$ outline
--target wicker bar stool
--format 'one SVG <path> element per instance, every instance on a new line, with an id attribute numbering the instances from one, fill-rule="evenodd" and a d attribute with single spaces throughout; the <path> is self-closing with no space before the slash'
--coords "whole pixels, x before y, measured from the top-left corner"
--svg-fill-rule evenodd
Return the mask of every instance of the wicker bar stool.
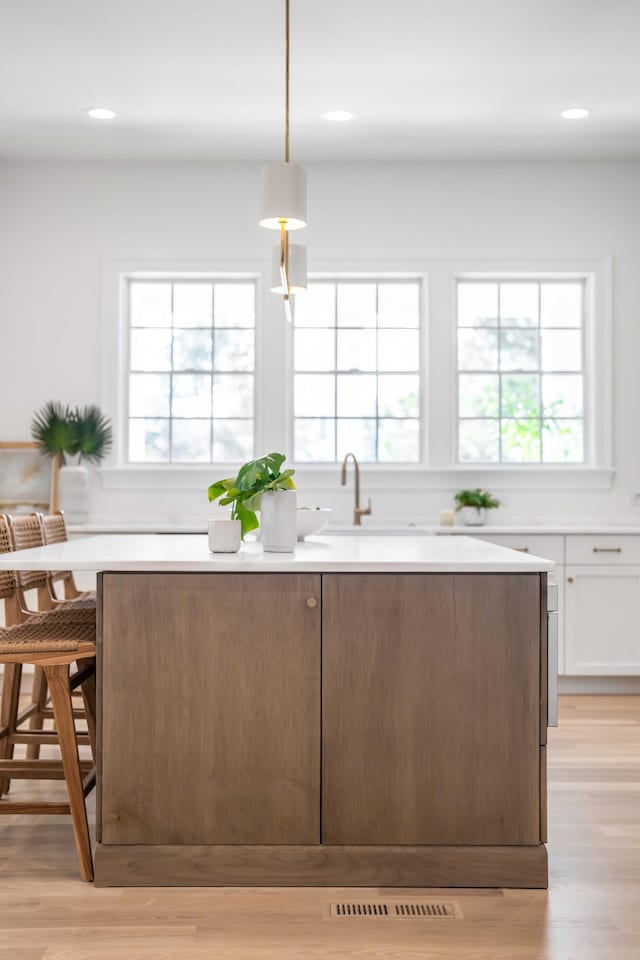
<path id="1" fill-rule="evenodd" d="M 21 610 L 28 615 L 38 612 L 50 611 L 69 619 L 89 624 L 95 629 L 96 605 L 95 594 L 91 596 L 80 595 L 77 599 L 60 600 L 56 596 L 52 573 L 47 571 L 17 571 L 17 576 L 19 605 Z M 13 550 L 23 550 L 45 545 L 45 533 L 44 520 L 40 514 L 35 513 L 26 516 L 8 517 Z M 52 718 L 52 708 L 48 704 L 48 691 L 45 673 L 37 664 L 34 671 L 32 702 L 36 706 L 29 718 L 29 728 L 34 731 L 43 729 L 45 719 Z M 26 591 L 37 591 L 37 611 L 29 610 L 25 596 Z M 29 759 L 37 759 L 40 754 L 40 746 L 36 741 L 28 746 L 27 755 Z"/>
<path id="2" fill-rule="evenodd" d="M 41 730 L 46 719 L 53 719 L 53 708 L 48 702 L 48 690 L 42 666 L 35 666 L 34 685 L 36 689 L 30 703 L 19 712 L 19 698 L 22 675 L 22 666 L 18 664 L 4 670 L 0 729 L 6 729 L 11 733 L 24 732 L 23 724 L 29 723 L 32 730 Z M 41 620 L 45 616 L 50 623 L 54 620 L 64 623 L 71 621 L 84 623 L 94 627 L 94 620 L 85 613 L 80 615 L 71 608 L 60 606 L 45 613 L 27 611 L 16 572 L 0 571 L 0 595 L 4 600 L 5 624 L 9 626 Z M 13 542 L 8 518 L 0 514 L 0 554 L 5 554 L 13 551 Z M 14 754 L 14 740 L 10 735 L 0 741 L 0 758 L 10 759 Z M 40 750 L 40 743 L 31 741 L 27 746 L 27 759 L 38 759 Z M 0 778 L 0 797 L 9 792 L 10 780 L 5 776 Z M 82 706 L 74 709 L 74 718 L 87 720 Z M 83 744 L 90 743 L 89 732 L 79 735 L 79 742 Z"/>
<path id="3" fill-rule="evenodd" d="M 70 814 L 82 878 L 88 881 L 93 879 L 93 866 L 85 798 L 95 784 L 95 763 L 80 762 L 71 693 L 78 687 L 82 690 L 93 752 L 95 759 L 95 634 L 89 624 L 65 621 L 60 617 L 45 616 L 0 630 L 0 663 L 4 665 L 5 677 L 0 720 L 0 776 L 9 779 L 65 779 L 69 802 L 0 800 L 0 814 Z M 18 731 L 5 724 L 5 715 L 12 712 L 14 703 L 5 704 L 6 692 L 15 702 L 19 694 L 19 675 L 24 664 L 34 664 L 43 670 L 51 696 L 56 731 Z M 6 756 L 5 745 L 28 744 L 57 743 L 61 753 L 61 760 L 21 759 Z M 75 661 L 78 667 L 72 675 L 69 670 Z"/>
<path id="4" fill-rule="evenodd" d="M 92 860 L 84 798 L 95 783 L 93 764 L 79 761 L 78 741 L 83 740 L 91 745 L 94 762 L 96 753 L 95 700 L 95 622 L 78 618 L 62 608 L 39 614 L 28 615 L 23 608 L 16 573 L 0 570 L 0 599 L 4 601 L 6 627 L 0 630 L 0 662 L 3 666 L 3 686 L 0 704 L 0 797 L 7 793 L 11 779 L 66 779 L 69 803 L 11 801 L 0 799 L 0 813 L 71 814 L 83 880 L 92 880 Z M 19 712 L 20 684 L 23 664 L 31 664 L 43 672 L 51 697 L 54 730 L 27 730 L 22 726 L 38 710 L 38 704 L 32 703 Z M 27 749 L 44 744 L 59 745 L 62 760 L 14 759 L 14 748 L 16 744 L 26 745 Z M 13 546 L 7 519 L 0 515 L 0 553 L 9 553 Z M 79 687 L 82 693 L 85 711 L 73 710 L 71 695 Z M 88 732 L 85 738 L 76 734 L 75 719 L 80 716 L 86 719 Z M 70 668 L 75 661 L 78 669 L 71 675 Z"/>

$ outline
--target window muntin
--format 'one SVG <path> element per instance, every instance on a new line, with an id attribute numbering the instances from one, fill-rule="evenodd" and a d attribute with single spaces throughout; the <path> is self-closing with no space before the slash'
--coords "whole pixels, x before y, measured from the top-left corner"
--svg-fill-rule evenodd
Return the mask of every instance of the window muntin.
<path id="1" fill-rule="evenodd" d="M 128 283 L 129 355 L 128 386 L 128 461 L 134 463 L 201 463 L 242 461 L 252 456 L 254 448 L 254 398 L 256 285 L 252 280 L 131 279 Z"/>
<path id="2" fill-rule="evenodd" d="M 294 320 L 294 459 L 298 462 L 338 462 L 351 451 L 363 462 L 416 463 L 420 460 L 420 286 L 419 280 L 320 280 L 310 282 L 307 293 L 296 297 Z"/>
<path id="3" fill-rule="evenodd" d="M 584 337 L 585 285 L 583 280 L 476 279 L 457 281 L 458 462 L 523 464 L 584 463 L 585 457 L 584 397 L 585 393 Z"/>

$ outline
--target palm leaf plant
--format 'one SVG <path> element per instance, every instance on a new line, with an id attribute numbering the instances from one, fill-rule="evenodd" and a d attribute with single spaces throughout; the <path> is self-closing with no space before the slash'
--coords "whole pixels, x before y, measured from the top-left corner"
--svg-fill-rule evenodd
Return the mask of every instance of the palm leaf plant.
<path id="1" fill-rule="evenodd" d="M 69 407 L 58 402 L 50 401 L 34 414 L 31 425 L 31 435 L 41 448 L 41 452 L 64 463 L 64 455 L 71 452 L 74 443 L 75 431 L 72 421 L 72 414 Z"/>
<path id="2" fill-rule="evenodd" d="M 222 506 L 230 505 L 231 509 L 231 517 L 240 521 L 242 540 L 250 532 L 258 528 L 259 523 L 255 512 L 259 510 L 262 495 L 266 492 L 296 489 L 292 477 L 296 470 L 290 469 L 282 470 L 286 457 L 279 453 L 272 453 L 245 463 L 240 469 L 236 477 L 223 479 L 211 484 L 208 489 L 208 498 L 211 503 L 218 500 Z"/>
<path id="3" fill-rule="evenodd" d="M 81 462 L 85 460 L 93 463 L 97 463 L 104 459 L 111 447 L 113 438 L 111 425 L 109 420 L 96 405 L 88 405 L 83 408 L 76 408 L 72 415 L 73 443 L 70 453 L 78 454 Z"/>
<path id="4" fill-rule="evenodd" d="M 34 415 L 31 426 L 31 436 L 39 445 L 43 453 L 59 460 L 61 464 L 65 464 L 65 455 L 74 456 L 78 454 L 80 461 L 99 462 L 107 455 L 112 443 L 112 429 L 109 421 L 96 405 L 88 405 L 82 408 L 77 407 L 73 409 L 61 403 L 50 401 Z"/>

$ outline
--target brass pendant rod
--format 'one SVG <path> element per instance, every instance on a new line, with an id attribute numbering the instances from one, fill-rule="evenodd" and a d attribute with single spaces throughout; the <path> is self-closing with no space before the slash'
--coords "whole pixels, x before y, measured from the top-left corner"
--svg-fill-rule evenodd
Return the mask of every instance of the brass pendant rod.
<path id="1" fill-rule="evenodd" d="M 286 284 L 286 288 L 285 298 L 288 299 L 291 293 L 291 289 L 289 279 L 289 233 L 287 230 L 285 233 L 285 249 L 284 253 L 285 259 L 285 272 L 287 280 Z"/>
<path id="2" fill-rule="evenodd" d="M 290 68 L 290 0 L 285 0 L 286 5 L 285 16 L 286 21 L 285 26 L 285 91 L 285 162 L 288 163 L 290 158 L 289 137 L 289 107 L 290 99 L 289 90 Z"/>
<path id="3" fill-rule="evenodd" d="M 285 0 L 285 163 L 289 163 L 290 157 L 290 0 Z M 291 292 L 289 280 L 289 238 L 286 220 L 280 220 L 280 275 L 286 316 L 288 321 L 292 320 L 290 296 Z"/>
<path id="4" fill-rule="evenodd" d="M 290 0 L 285 0 L 285 163 L 289 163 L 290 157 Z M 289 273 L 289 238 L 286 223 L 281 221 L 281 247 L 280 268 L 284 299 L 288 301 L 290 296 Z"/>
<path id="5" fill-rule="evenodd" d="M 287 299 L 289 294 L 288 269 L 288 234 L 286 230 L 285 221 L 281 221 L 280 244 L 280 274 L 284 297 Z"/>

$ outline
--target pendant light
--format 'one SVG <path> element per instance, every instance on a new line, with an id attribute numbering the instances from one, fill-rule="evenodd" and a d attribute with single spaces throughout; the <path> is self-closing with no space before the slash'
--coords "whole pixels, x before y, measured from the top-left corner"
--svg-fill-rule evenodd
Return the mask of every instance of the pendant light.
<path id="1" fill-rule="evenodd" d="M 284 163 L 270 163 L 263 168 L 261 213 L 259 222 L 262 227 L 280 231 L 280 245 L 273 250 L 274 273 L 271 290 L 283 296 L 287 318 L 291 320 L 290 297 L 306 287 L 306 248 L 301 244 L 289 244 L 289 232 L 306 227 L 306 171 L 302 165 L 290 162 L 290 123 L 289 119 L 290 91 L 290 0 L 285 0 L 285 150 Z"/>
<path id="2" fill-rule="evenodd" d="M 306 289 L 307 283 L 307 247 L 301 244 L 288 243 L 288 255 L 287 274 L 289 290 L 289 295 L 292 296 Z M 274 246 L 272 252 L 272 269 L 271 292 L 283 295 L 287 292 L 283 282 L 281 266 L 281 251 L 279 246 Z"/>

